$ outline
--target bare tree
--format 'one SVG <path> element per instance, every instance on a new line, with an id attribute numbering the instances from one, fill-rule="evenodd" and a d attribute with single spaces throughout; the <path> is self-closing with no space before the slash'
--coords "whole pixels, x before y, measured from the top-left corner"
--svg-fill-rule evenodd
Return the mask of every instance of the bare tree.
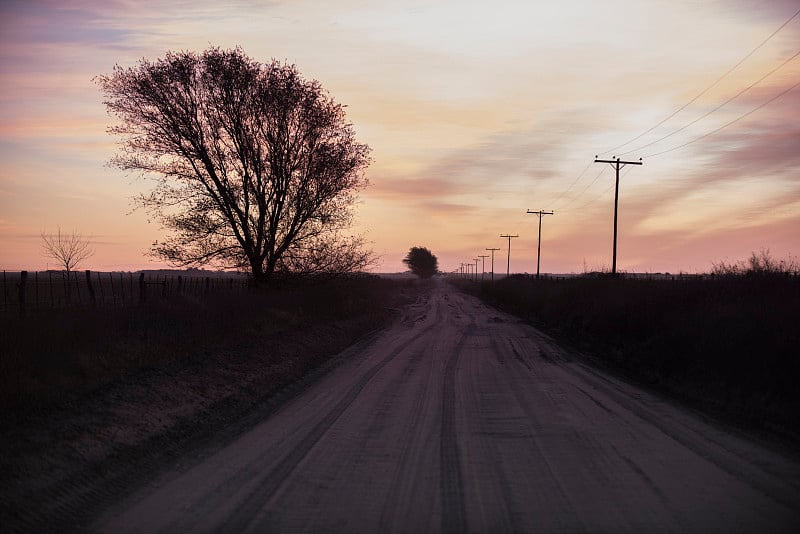
<path id="1" fill-rule="evenodd" d="M 108 131 L 122 137 L 122 150 L 111 162 L 114 166 L 155 177 L 155 190 L 138 198 L 139 204 L 172 232 L 165 241 L 153 244 L 153 254 L 179 266 L 209 264 L 250 270 L 256 283 L 267 281 L 276 270 L 309 271 L 361 270 L 372 257 L 364 250 L 361 238 L 344 234 L 351 224 L 356 195 L 368 182 L 362 174 L 370 162 L 368 145 L 356 142 L 352 125 L 346 119 L 343 106 L 335 102 L 315 80 L 304 80 L 295 66 L 274 61 L 265 65 L 248 58 L 241 49 L 210 48 L 199 55 L 191 52 L 170 53 L 154 62 L 142 59 L 135 68 L 116 67 L 111 75 L 96 77 L 108 110 L 121 121 Z"/>
<path id="2" fill-rule="evenodd" d="M 91 247 L 91 241 L 85 238 L 79 233 L 73 230 L 71 234 L 62 233 L 60 226 L 56 234 L 50 234 L 42 233 L 42 248 L 45 256 L 56 261 L 60 267 L 64 270 L 67 276 L 79 266 L 84 261 L 93 255 L 94 251 Z"/>

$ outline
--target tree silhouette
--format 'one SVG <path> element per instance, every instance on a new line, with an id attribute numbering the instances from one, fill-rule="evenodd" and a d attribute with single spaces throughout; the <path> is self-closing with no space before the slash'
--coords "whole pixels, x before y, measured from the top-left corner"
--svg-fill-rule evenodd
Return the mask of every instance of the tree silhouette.
<path id="1" fill-rule="evenodd" d="M 402 261 L 407 265 L 412 272 L 421 278 L 429 278 L 438 272 L 438 261 L 435 255 L 432 254 L 431 251 L 424 247 L 412 247 L 406 256 Z"/>
<path id="2" fill-rule="evenodd" d="M 276 270 L 308 273 L 361 270 L 371 259 L 360 237 L 346 235 L 357 193 L 368 184 L 362 173 L 370 162 L 368 145 L 356 142 L 352 125 L 346 121 L 344 109 L 325 92 L 318 81 L 303 79 L 295 66 L 274 61 L 264 65 L 249 58 L 240 48 L 229 50 L 211 48 L 201 53 L 171 52 L 156 61 L 141 60 L 135 68 L 115 67 L 111 75 L 94 78 L 104 94 L 107 110 L 121 121 L 108 131 L 121 137 L 122 150 L 110 163 L 120 168 L 156 178 L 153 192 L 137 197 L 138 203 L 171 232 L 166 240 L 154 244 L 151 253 L 177 266 L 216 265 L 250 270 L 256 283 L 267 281 Z"/>
<path id="3" fill-rule="evenodd" d="M 64 270 L 67 276 L 79 266 L 84 261 L 94 254 L 94 250 L 91 249 L 91 242 L 80 234 L 73 230 L 71 234 L 63 234 L 59 226 L 56 234 L 41 234 L 42 240 L 42 247 L 44 255 L 56 261 L 60 267 Z"/>

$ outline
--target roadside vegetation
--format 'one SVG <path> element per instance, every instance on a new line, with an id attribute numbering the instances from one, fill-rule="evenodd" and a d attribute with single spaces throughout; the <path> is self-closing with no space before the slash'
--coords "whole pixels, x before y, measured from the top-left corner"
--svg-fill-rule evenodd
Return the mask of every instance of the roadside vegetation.
<path id="1" fill-rule="evenodd" d="M 275 279 L 269 288 L 176 295 L 131 306 L 51 308 L 34 309 L 24 316 L 14 313 L 5 315 L 0 335 L 0 518 L 9 531 L 49 531 L 56 525 L 81 525 L 161 468 L 184 460 L 187 454 L 231 439 L 342 359 L 335 356 L 365 336 L 385 325 L 403 304 L 416 297 L 421 287 L 413 280 L 394 281 L 370 276 L 351 276 L 320 281 Z"/>
<path id="2" fill-rule="evenodd" d="M 797 362 L 800 339 L 800 267 L 796 260 L 774 260 L 766 250 L 742 262 L 715 264 L 712 274 L 692 277 L 613 277 L 606 275 L 584 276 L 562 279 L 543 279 L 515 276 L 492 283 L 461 285 L 492 305 L 523 318 L 596 359 L 602 364 L 714 414 L 755 427 L 771 430 L 794 439 L 800 438 L 800 369 Z"/>
<path id="3" fill-rule="evenodd" d="M 80 307 L 36 310 L 26 316 L 11 313 L 5 317 L 0 340 L 0 405 L 4 413 L 29 406 L 42 406 L 76 397 L 105 383 L 137 370 L 173 363 L 193 364 L 213 354 L 258 354 L 262 364 L 271 362 L 282 367 L 286 376 L 276 378 L 281 382 L 300 375 L 316 364 L 320 353 L 329 356 L 388 319 L 393 302 L 402 297 L 395 282 L 374 277 L 350 277 L 313 283 L 289 283 L 248 292 L 215 293 L 202 297 L 188 295 L 126 307 Z M 320 335 L 324 329 L 325 337 L 314 349 L 291 355 L 288 364 L 280 347 Z"/>

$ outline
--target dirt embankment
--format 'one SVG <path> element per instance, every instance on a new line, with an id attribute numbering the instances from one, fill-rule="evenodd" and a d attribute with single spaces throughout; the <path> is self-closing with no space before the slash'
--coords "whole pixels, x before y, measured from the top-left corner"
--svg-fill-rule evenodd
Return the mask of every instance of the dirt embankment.
<path id="1" fill-rule="evenodd" d="M 323 310 L 314 310 L 314 300 L 284 292 L 279 299 L 271 299 L 269 320 L 263 315 L 254 316 L 245 330 L 260 329 L 261 333 L 246 340 L 217 337 L 208 341 L 214 349 L 181 355 L 179 349 L 188 345 L 163 342 L 168 356 L 161 361 L 147 360 L 144 366 L 131 366 L 96 386 L 82 388 L 77 393 L 63 390 L 42 400 L 4 406 L 0 419 L 3 431 L 0 440 L 0 521 L 4 529 L 24 531 L 79 528 L 91 517 L 164 466 L 185 463 L 202 455 L 204 448 L 233 437 L 302 388 L 303 384 L 336 364 L 335 354 L 390 321 L 396 308 L 413 297 L 416 289 L 410 284 L 376 283 L 370 287 L 356 286 L 320 290 L 337 304 L 316 302 Z"/>

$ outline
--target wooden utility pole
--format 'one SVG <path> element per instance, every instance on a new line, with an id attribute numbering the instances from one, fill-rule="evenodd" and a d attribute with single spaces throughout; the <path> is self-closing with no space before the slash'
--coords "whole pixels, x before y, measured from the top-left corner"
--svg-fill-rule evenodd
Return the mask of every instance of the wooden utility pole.
<path id="1" fill-rule="evenodd" d="M 477 280 L 477 273 L 478 261 L 480 261 L 480 259 L 478 258 L 473 258 L 475 265 L 474 278 L 476 282 Z"/>
<path id="2" fill-rule="evenodd" d="M 539 220 L 538 231 L 537 259 L 537 267 L 536 276 L 538 280 L 540 273 L 540 264 L 541 242 L 541 237 L 542 219 L 544 215 L 552 215 L 555 213 L 552 211 L 547 212 L 542 210 L 536 211 L 527 210 L 527 214 L 533 214 L 537 215 Z"/>
<path id="3" fill-rule="evenodd" d="M 500 235 L 500 237 L 509 239 L 508 240 L 507 262 L 507 277 L 511 276 L 510 275 L 510 247 L 511 239 L 519 237 L 519 235 Z"/>
<path id="4" fill-rule="evenodd" d="M 594 163 L 609 163 L 615 168 L 616 174 L 615 192 L 614 215 L 613 248 L 612 271 L 612 276 L 616 276 L 617 241 L 618 211 L 619 170 L 627 164 L 634 165 L 642 165 L 641 157 L 638 161 L 622 161 L 617 157 L 610 160 L 602 160 L 595 157 Z"/>
<path id="5" fill-rule="evenodd" d="M 485 258 L 490 256 L 488 255 L 478 255 L 479 259 L 480 257 L 482 261 L 482 272 L 481 281 L 483 281 L 485 273 Z"/>
<path id="6" fill-rule="evenodd" d="M 500 250 L 499 248 L 486 248 L 487 251 L 491 251 L 491 279 L 493 282 L 494 268 L 494 252 Z"/>

